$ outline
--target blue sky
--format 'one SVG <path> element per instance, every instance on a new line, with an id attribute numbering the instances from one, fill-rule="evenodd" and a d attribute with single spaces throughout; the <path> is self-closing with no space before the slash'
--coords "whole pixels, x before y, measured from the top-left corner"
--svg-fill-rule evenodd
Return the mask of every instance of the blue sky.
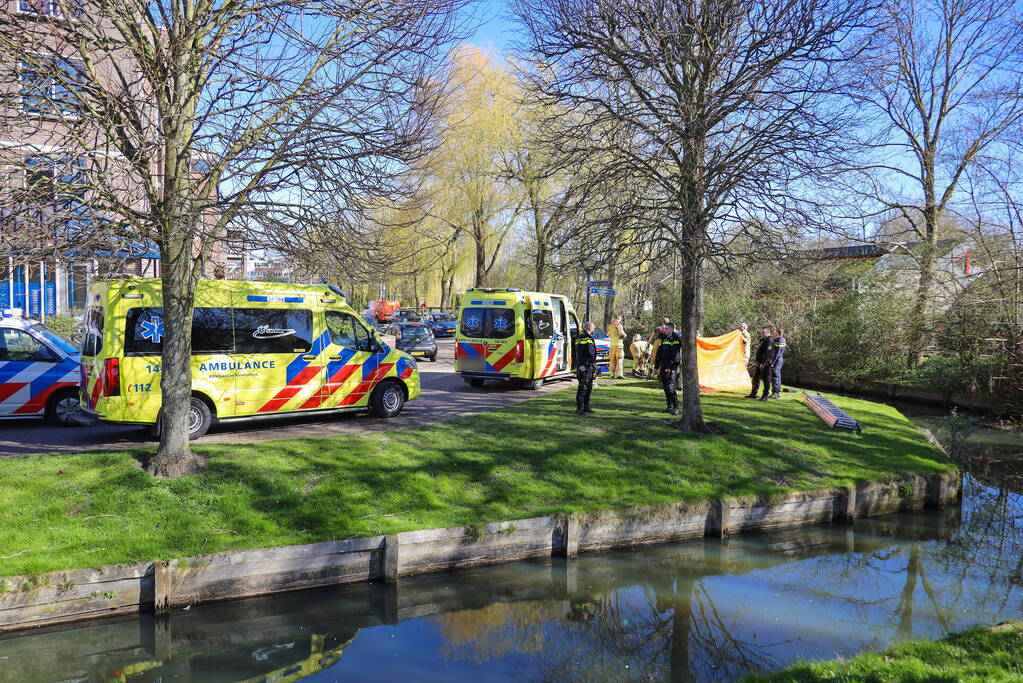
<path id="1" fill-rule="evenodd" d="M 464 41 L 481 47 L 488 48 L 507 54 L 516 38 L 515 33 L 518 27 L 511 19 L 509 6 L 506 0 L 478 0 L 469 7 L 469 11 L 474 14 L 478 27 L 474 35 Z"/>

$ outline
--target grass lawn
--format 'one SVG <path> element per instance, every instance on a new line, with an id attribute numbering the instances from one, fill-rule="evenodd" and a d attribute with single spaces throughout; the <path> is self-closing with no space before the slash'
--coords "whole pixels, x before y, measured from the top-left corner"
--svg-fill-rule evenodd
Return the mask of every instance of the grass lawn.
<path id="1" fill-rule="evenodd" d="M 914 641 L 895 645 L 880 653 L 865 653 L 849 660 L 800 663 L 769 675 L 748 676 L 744 683 L 841 681 L 847 683 L 859 682 L 884 683 L 931 681 L 970 682 L 1023 681 L 1023 622 L 1016 621 L 992 628 L 978 628 L 937 641 Z"/>
<path id="2" fill-rule="evenodd" d="M 138 467 L 135 451 L 29 456 L 0 460 L 0 576 L 188 556 L 225 550 L 306 543 L 426 528 L 474 524 L 550 514 L 735 496 L 757 496 L 882 480 L 903 472 L 934 473 L 954 468 L 898 411 L 880 404 L 846 398 L 834 399 L 865 426 L 861 436 L 828 428 L 792 394 L 768 403 L 742 399 L 738 394 L 704 394 L 705 415 L 728 432 L 719 436 L 684 434 L 665 425 L 663 395 L 652 381 L 626 380 L 612 384 L 604 380 L 594 390 L 595 417 L 580 418 L 574 414 L 574 391 L 560 391 L 496 411 L 431 426 L 382 434 L 204 446 L 210 464 L 204 474 L 171 481 L 152 478 Z"/>

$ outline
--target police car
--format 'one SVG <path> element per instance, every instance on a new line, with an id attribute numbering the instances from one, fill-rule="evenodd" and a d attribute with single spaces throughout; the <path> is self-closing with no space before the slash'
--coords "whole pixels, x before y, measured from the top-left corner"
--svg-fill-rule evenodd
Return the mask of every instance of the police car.
<path id="1" fill-rule="evenodd" d="M 0 419 L 21 418 L 39 416 L 59 425 L 75 424 L 74 417 L 79 405 L 79 379 L 80 355 L 78 350 L 57 334 L 39 322 L 22 318 L 20 309 L 4 309 L 0 318 Z"/>

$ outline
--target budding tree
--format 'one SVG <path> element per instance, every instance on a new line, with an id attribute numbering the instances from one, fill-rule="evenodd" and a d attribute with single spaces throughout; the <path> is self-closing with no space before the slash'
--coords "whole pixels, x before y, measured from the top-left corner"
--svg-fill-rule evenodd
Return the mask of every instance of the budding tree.
<path id="1" fill-rule="evenodd" d="M 954 211 L 956 201 L 966 201 L 965 179 L 970 170 L 995 156 L 1003 156 L 1005 142 L 1018 143 L 1016 132 L 1023 117 L 1023 37 L 1018 6 L 1013 0 L 886 0 L 880 31 L 876 33 L 877 48 L 863 61 L 864 83 L 856 101 L 871 118 L 871 152 L 855 183 L 843 191 L 854 190 L 870 201 L 876 214 L 901 217 L 920 248 L 911 253 L 917 259 L 918 277 L 912 316 L 908 363 L 911 368 L 920 362 L 930 339 L 928 313 L 935 286 L 935 273 L 943 219 Z"/>
<path id="2" fill-rule="evenodd" d="M 197 470 L 200 464 L 188 448 L 187 416 L 191 397 L 191 324 L 195 289 L 215 241 L 229 229 L 242 229 L 282 248 L 300 241 L 303 247 L 356 254 L 367 203 L 399 193 L 400 170 L 423 153 L 422 141 L 431 104 L 423 87 L 450 40 L 459 0 L 266 0 L 259 2 L 215 2 L 211 0 L 45 0 L 36 13 L 11 13 L 0 16 L 0 53 L 16 67 L 5 93 L 19 91 L 45 106 L 47 116 L 58 120 L 47 147 L 86 161 L 82 181 L 91 220 L 87 228 L 68 228 L 73 237 L 85 231 L 117 232 L 159 247 L 163 286 L 162 429 L 159 448 L 149 467 L 153 473 L 170 477 Z"/>
<path id="3" fill-rule="evenodd" d="M 633 189 L 645 215 L 649 239 L 680 259 L 683 365 L 683 429 L 704 430 L 696 355 L 696 336 L 701 324 L 705 260 L 715 251 L 715 236 L 727 233 L 729 224 L 779 223 L 796 208 L 799 195 L 827 172 L 832 161 L 842 152 L 835 140 L 848 123 L 842 111 L 829 105 L 832 93 L 843 86 L 841 65 L 860 49 L 858 35 L 873 14 L 866 0 L 516 0 L 517 15 L 528 31 L 528 50 L 537 65 L 533 88 L 598 130 L 621 130 L 628 137 L 615 163 L 625 177 L 642 179 Z"/>

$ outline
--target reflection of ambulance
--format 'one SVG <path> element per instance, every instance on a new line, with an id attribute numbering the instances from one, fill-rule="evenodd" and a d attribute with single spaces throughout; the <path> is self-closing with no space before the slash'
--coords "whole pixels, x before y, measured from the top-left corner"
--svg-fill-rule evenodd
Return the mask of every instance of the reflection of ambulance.
<path id="1" fill-rule="evenodd" d="M 203 435 L 213 421 L 301 412 L 368 410 L 381 417 L 392 417 L 421 392 L 416 362 L 408 355 L 384 345 L 336 289 L 325 286 L 233 281 L 201 281 L 197 287 L 192 327 L 192 403 L 189 417 L 191 439 Z M 157 424 L 161 404 L 160 365 L 164 328 L 160 280 L 147 279 L 101 280 L 90 286 L 86 303 L 82 349 L 82 404 L 102 420 L 117 423 Z"/>
<path id="2" fill-rule="evenodd" d="M 471 386 L 481 386 L 485 380 L 514 381 L 537 390 L 546 380 L 570 377 L 572 372 L 572 340 L 580 326 L 580 321 L 567 297 L 555 294 L 524 292 L 514 289 L 477 289 L 469 289 L 461 298 L 456 336 L 455 369 Z"/>

